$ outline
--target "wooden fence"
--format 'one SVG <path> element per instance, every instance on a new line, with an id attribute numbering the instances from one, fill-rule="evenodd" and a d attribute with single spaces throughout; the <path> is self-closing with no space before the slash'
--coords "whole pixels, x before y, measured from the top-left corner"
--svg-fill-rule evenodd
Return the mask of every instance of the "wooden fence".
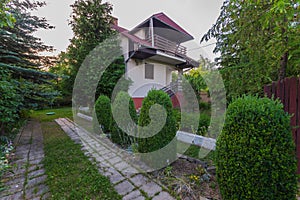
<path id="1" fill-rule="evenodd" d="M 284 110 L 290 114 L 292 115 L 291 120 L 291 126 L 293 127 L 292 132 L 293 136 L 296 146 L 297 160 L 298 168 L 297 173 L 300 174 L 300 77 L 294 77 L 290 78 L 287 78 L 283 80 L 274 82 L 271 84 L 264 87 L 264 92 L 270 99 L 273 95 L 276 98 L 280 99 L 284 106 Z"/>

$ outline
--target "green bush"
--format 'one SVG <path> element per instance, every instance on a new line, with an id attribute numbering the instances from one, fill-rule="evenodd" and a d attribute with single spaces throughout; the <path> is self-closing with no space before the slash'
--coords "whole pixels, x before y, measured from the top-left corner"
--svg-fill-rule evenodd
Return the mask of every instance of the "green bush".
<path id="1" fill-rule="evenodd" d="M 162 128 L 157 131 L 160 131 L 153 136 L 145 138 L 138 138 L 138 152 L 144 153 L 153 152 L 162 148 L 168 145 L 173 139 L 176 135 L 176 121 L 173 112 L 172 107 L 172 103 L 168 95 L 162 91 L 156 90 L 151 90 L 143 101 L 141 111 L 139 118 L 139 126 L 146 128 L 145 132 L 140 129 L 139 132 L 139 137 L 146 132 L 151 133 L 152 131 L 156 132 L 155 130 L 149 127 L 150 122 L 156 124 L 162 123 L 163 118 L 167 120 L 166 121 Z M 176 145 L 169 145 L 169 152 L 173 155 L 167 154 L 163 155 L 159 155 L 160 157 L 156 157 L 146 156 L 143 158 L 145 162 L 149 161 L 152 165 L 151 161 L 163 162 L 163 164 L 167 164 L 168 160 L 172 161 L 175 156 L 176 158 Z M 150 111 L 150 108 L 153 109 L 155 104 L 158 104 L 164 108 L 166 112 L 166 118 L 161 116 L 164 116 L 158 112 L 164 109 L 158 107 L 154 112 Z M 152 117 L 150 119 L 149 113 Z M 156 164 L 160 165 L 159 163 Z"/>
<path id="2" fill-rule="evenodd" d="M 210 110 L 211 108 L 211 104 L 206 102 L 201 102 L 200 100 L 199 105 L 199 109 L 202 110 Z"/>
<path id="3" fill-rule="evenodd" d="M 4 135 L 5 133 L 9 133 L 12 128 L 17 121 L 18 121 L 19 117 L 18 113 L 20 108 L 22 105 L 22 98 L 17 92 L 17 88 L 15 84 L 10 80 L 9 81 L 9 77 L 4 74 L 0 73 L 0 79 L 1 77 L 0 84 L 0 135 Z"/>
<path id="4" fill-rule="evenodd" d="M 99 125 L 100 125 L 104 133 L 108 133 L 111 131 L 112 117 L 111 108 L 111 104 L 110 100 L 107 96 L 103 95 L 100 95 L 97 100 L 95 104 L 95 107 L 93 115 L 93 123 L 94 131 L 99 134 L 100 130 L 98 126 Z"/>
<path id="5" fill-rule="evenodd" d="M 210 116 L 204 113 L 200 112 L 200 115 L 199 114 L 195 113 L 187 113 L 183 112 L 182 114 L 182 118 L 177 117 L 178 123 L 178 124 L 182 123 L 181 124 L 180 130 L 188 132 L 193 133 L 200 135 L 206 135 L 208 128 L 210 124 Z M 181 115 L 179 113 L 179 115 L 180 117 Z M 197 115 L 198 115 L 200 116 L 198 117 Z M 178 114 L 176 115 L 178 116 Z"/>
<path id="6" fill-rule="evenodd" d="M 217 140 L 216 157 L 217 176 L 223 200 L 229 200 L 252 199 L 259 200 L 291 200 L 296 198 L 297 183 L 296 176 L 296 170 L 295 147 L 292 137 L 290 123 L 290 118 L 288 114 L 284 112 L 282 104 L 278 101 L 274 101 L 267 98 L 261 98 L 250 96 L 245 96 L 232 102 L 228 107 L 225 125 L 222 132 Z"/>
<path id="7" fill-rule="evenodd" d="M 127 146 L 132 144 L 134 140 L 134 137 L 127 134 L 126 132 L 130 132 L 132 133 L 132 132 L 136 130 L 135 127 L 137 123 L 138 119 L 135 108 L 134 103 L 130 96 L 125 92 L 119 92 L 116 97 L 113 103 L 112 107 L 112 111 L 114 114 L 114 118 L 112 128 L 111 138 L 114 143 L 124 146 Z M 133 123 L 129 123 L 129 118 L 131 118 Z M 115 120 L 117 120 L 119 124 L 120 125 L 117 124 Z M 122 130 L 128 130 L 125 132 Z M 127 115 L 129 114 L 130 116 Z"/>

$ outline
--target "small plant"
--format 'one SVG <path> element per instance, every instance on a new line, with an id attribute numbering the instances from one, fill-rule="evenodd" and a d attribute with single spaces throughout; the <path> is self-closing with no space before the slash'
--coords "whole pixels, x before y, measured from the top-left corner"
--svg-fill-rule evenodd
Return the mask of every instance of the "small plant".
<path id="1" fill-rule="evenodd" d="M 196 168 L 196 169 L 200 176 L 204 175 L 206 172 L 206 170 L 200 165 L 199 164 Z"/>
<path id="2" fill-rule="evenodd" d="M 200 176 L 196 175 L 190 175 L 190 177 L 189 177 L 191 181 L 197 184 L 199 184 L 201 179 L 200 180 Z"/>
<path id="3" fill-rule="evenodd" d="M 100 95 L 95 104 L 95 107 L 93 115 L 93 123 L 94 131 L 97 133 L 101 132 L 100 131 L 100 127 L 97 125 L 100 125 L 104 133 L 109 133 L 111 130 L 112 121 L 111 104 L 110 100 L 107 96 L 103 95 Z"/>
<path id="4" fill-rule="evenodd" d="M 173 167 L 171 166 L 167 166 L 164 170 L 164 172 L 165 176 L 170 177 L 172 175 L 172 171 Z"/>

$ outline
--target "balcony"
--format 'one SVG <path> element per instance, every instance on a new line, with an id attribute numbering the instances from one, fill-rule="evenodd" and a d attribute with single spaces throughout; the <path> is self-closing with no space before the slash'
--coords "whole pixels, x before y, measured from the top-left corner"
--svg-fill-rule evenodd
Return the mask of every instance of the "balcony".
<path id="1" fill-rule="evenodd" d="M 165 38 L 158 35 L 154 34 L 153 39 L 154 37 L 154 47 L 163 51 L 168 54 L 177 56 L 181 56 L 186 57 L 187 49 L 187 48 L 175 42 L 169 40 Z M 150 36 L 145 40 L 148 42 L 152 44 L 152 37 Z"/>

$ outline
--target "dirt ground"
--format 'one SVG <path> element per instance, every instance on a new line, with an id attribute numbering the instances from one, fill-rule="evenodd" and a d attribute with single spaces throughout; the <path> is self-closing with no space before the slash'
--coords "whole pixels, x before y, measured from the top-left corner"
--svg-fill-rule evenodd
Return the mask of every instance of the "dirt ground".
<path id="1" fill-rule="evenodd" d="M 173 191 L 175 195 L 180 197 L 180 199 L 185 200 L 198 200 L 202 197 L 212 200 L 220 200 L 221 198 L 219 192 L 218 184 L 217 184 L 215 176 L 213 173 L 209 173 L 198 163 L 192 162 L 185 159 L 180 158 L 169 166 L 165 168 L 155 172 L 151 173 L 152 177 L 158 179 L 158 180 L 172 191 Z"/>

